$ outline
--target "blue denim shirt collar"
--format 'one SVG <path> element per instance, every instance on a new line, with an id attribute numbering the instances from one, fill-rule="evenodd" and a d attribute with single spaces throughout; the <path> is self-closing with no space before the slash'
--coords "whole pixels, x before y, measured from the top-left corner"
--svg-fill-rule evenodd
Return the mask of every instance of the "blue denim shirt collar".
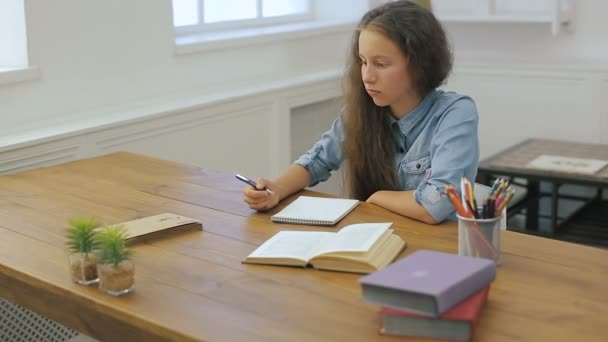
<path id="1" fill-rule="evenodd" d="M 391 126 L 398 124 L 400 130 L 404 136 L 407 136 L 414 127 L 425 117 L 429 110 L 432 105 L 434 97 L 437 95 L 437 90 L 432 90 L 414 109 L 399 119 L 397 119 L 392 115 L 390 115 L 390 120 Z"/>

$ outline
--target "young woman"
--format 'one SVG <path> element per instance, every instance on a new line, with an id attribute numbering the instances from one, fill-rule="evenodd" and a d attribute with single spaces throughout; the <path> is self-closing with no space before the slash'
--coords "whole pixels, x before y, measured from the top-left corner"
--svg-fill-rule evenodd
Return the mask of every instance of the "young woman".
<path id="1" fill-rule="evenodd" d="M 393 212 L 431 224 L 436 224 L 448 218 L 455 218 L 453 208 L 443 191 L 445 184 L 459 184 L 460 178 L 475 179 L 479 158 L 478 131 L 478 116 L 475 104 L 470 97 L 436 89 L 445 81 L 451 71 L 452 55 L 443 29 L 432 13 L 411 1 L 394 1 L 371 10 L 363 16 L 354 34 L 352 45 L 352 51 L 344 79 L 344 109 L 329 129 L 311 149 L 299 158 L 275 180 L 257 179 L 257 189 L 250 187 L 243 188 L 244 200 L 251 208 L 262 211 L 273 208 L 282 199 L 295 192 L 328 179 L 331 172 L 344 166 L 347 183 L 352 197 L 383 207 Z M 266 187 L 273 192 L 260 191 Z"/>

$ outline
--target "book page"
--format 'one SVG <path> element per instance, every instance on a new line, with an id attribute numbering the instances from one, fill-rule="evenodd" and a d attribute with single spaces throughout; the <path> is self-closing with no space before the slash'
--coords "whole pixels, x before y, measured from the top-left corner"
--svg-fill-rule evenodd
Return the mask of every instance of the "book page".
<path id="1" fill-rule="evenodd" d="M 546 170 L 570 173 L 593 174 L 597 172 L 608 165 L 608 161 L 602 160 L 570 157 L 549 155 L 541 155 L 527 164 L 527 168 L 541 169 Z"/>
<path id="2" fill-rule="evenodd" d="M 290 258 L 308 261 L 314 256 L 320 245 L 326 244 L 326 241 L 330 240 L 337 234 L 332 232 L 287 231 L 281 231 L 268 240 L 252 253 L 247 258 Z"/>
<path id="3" fill-rule="evenodd" d="M 367 252 L 372 246 L 393 223 L 366 223 L 349 225 L 341 229 L 334 238 L 328 241 L 316 254 L 321 254 L 337 252 Z"/>

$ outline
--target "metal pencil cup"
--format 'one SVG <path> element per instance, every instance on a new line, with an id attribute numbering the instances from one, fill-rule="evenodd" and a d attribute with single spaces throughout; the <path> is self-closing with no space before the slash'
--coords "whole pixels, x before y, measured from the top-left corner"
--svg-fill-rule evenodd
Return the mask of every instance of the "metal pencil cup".
<path id="1" fill-rule="evenodd" d="M 458 255 L 491 259 L 495 261 L 497 265 L 501 263 L 501 228 L 506 228 L 506 209 L 501 216 L 488 219 L 475 219 L 463 217 L 458 215 Z"/>

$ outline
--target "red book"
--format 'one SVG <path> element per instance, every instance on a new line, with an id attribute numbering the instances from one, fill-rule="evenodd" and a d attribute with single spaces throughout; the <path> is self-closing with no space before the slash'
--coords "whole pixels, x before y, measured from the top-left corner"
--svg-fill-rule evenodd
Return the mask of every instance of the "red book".
<path id="1" fill-rule="evenodd" d="M 486 286 L 436 318 L 425 316 L 412 311 L 398 310 L 384 307 L 380 310 L 381 318 L 381 323 L 380 334 L 434 338 L 459 341 L 468 341 L 472 339 L 474 330 L 486 301 L 490 286 Z"/>

